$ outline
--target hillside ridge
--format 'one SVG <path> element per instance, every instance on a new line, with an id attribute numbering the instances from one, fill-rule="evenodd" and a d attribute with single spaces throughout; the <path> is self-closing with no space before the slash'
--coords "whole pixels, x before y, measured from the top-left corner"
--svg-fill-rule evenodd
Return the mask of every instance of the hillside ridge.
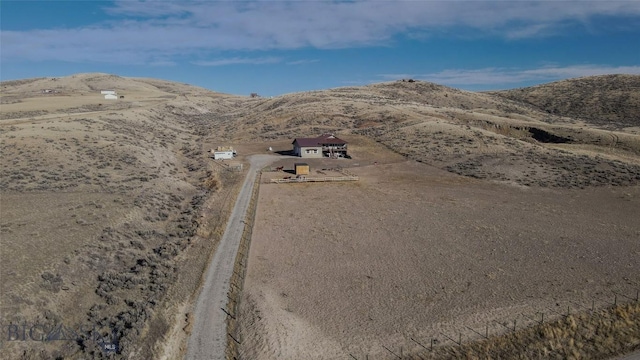
<path id="1" fill-rule="evenodd" d="M 615 74 L 575 78 L 527 87 L 501 91 L 486 92 L 490 94 L 500 96 L 512 100 L 530 104 L 550 114 L 586 120 L 592 125 L 614 129 L 640 126 L 640 75 L 629 75 Z"/>

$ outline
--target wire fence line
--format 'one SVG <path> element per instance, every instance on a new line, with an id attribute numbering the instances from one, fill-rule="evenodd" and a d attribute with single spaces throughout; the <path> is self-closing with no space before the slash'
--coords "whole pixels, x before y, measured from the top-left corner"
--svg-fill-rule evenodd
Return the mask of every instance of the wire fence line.
<path id="1" fill-rule="evenodd" d="M 275 179 L 271 179 L 271 183 L 288 183 L 311 182 L 335 182 L 354 181 L 358 181 L 360 177 L 354 176 L 342 176 L 340 177 L 302 177 L 298 178 L 292 177 L 293 178 Z"/>
<path id="2" fill-rule="evenodd" d="M 575 315 L 585 314 L 588 318 L 587 322 L 577 321 L 575 325 L 589 330 L 594 336 L 598 335 L 603 322 L 607 323 L 610 319 L 606 317 L 604 310 L 626 305 L 638 304 L 640 300 L 640 290 L 635 290 L 635 294 L 612 291 L 610 296 L 597 298 L 593 297 L 590 303 L 571 300 L 563 301 L 566 307 L 556 303 L 556 308 L 546 307 L 533 313 L 522 313 L 514 317 L 504 318 L 500 320 L 492 320 L 482 328 L 453 324 L 454 331 L 438 331 L 429 336 L 410 336 L 401 344 L 380 343 L 378 348 L 373 348 L 368 352 L 349 352 L 345 354 L 345 359 L 365 360 L 382 359 L 419 359 L 432 358 L 434 351 L 441 350 L 449 351 L 452 356 L 463 355 L 454 351 L 455 347 L 460 347 L 466 344 L 511 334 L 538 326 L 541 327 L 559 320 L 566 320 Z M 566 356 L 558 350 L 548 349 L 550 353 L 562 358 Z"/>
<path id="3" fill-rule="evenodd" d="M 226 355 L 226 359 L 239 359 L 239 347 L 242 342 L 238 317 L 239 304 L 241 299 L 248 261 L 248 257 L 252 233 L 256 214 L 260 185 L 262 174 L 262 170 L 257 174 L 252 193 L 251 198 L 244 222 L 244 228 L 238 251 L 235 260 L 233 273 L 230 280 L 230 289 L 228 293 L 228 301 L 226 309 L 222 309 L 227 315 L 227 329 L 228 337 Z"/>

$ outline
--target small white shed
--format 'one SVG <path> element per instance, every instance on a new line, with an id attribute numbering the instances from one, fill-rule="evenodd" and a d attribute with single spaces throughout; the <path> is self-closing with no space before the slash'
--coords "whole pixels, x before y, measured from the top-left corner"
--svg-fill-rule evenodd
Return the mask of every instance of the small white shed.
<path id="1" fill-rule="evenodd" d="M 233 151 L 231 150 L 227 151 L 215 151 L 214 154 L 214 159 L 218 160 L 219 159 L 233 159 Z"/>
<path id="2" fill-rule="evenodd" d="M 116 91 L 114 90 L 101 90 L 101 94 L 104 95 L 116 95 Z"/>
<path id="3" fill-rule="evenodd" d="M 106 100 L 107 99 L 110 100 L 114 100 L 118 99 L 117 95 L 109 94 L 108 94 L 104 96 Z"/>

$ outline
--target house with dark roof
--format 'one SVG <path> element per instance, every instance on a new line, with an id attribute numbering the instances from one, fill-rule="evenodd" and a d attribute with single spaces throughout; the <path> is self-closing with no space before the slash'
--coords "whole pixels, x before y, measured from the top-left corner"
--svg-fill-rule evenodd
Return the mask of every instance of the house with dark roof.
<path id="1" fill-rule="evenodd" d="M 324 134 L 315 138 L 296 138 L 293 142 L 293 151 L 296 156 L 307 158 L 338 157 L 347 157 L 347 142 L 338 138 L 332 134 Z"/>

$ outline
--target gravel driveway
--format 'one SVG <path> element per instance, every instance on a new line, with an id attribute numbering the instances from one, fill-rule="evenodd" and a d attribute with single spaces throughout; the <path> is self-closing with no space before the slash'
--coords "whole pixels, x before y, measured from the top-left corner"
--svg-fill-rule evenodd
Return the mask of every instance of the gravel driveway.
<path id="1" fill-rule="evenodd" d="M 256 177 L 261 168 L 283 157 L 274 155 L 254 155 L 249 157 L 250 167 L 229 220 L 224 234 L 207 271 L 206 278 L 196 304 L 193 317 L 195 320 L 188 343 L 186 359 L 224 359 L 227 342 L 226 320 L 227 314 L 221 309 L 225 309 L 228 301 L 227 294 L 236 256 L 244 228 L 244 220 L 250 201 Z"/>

